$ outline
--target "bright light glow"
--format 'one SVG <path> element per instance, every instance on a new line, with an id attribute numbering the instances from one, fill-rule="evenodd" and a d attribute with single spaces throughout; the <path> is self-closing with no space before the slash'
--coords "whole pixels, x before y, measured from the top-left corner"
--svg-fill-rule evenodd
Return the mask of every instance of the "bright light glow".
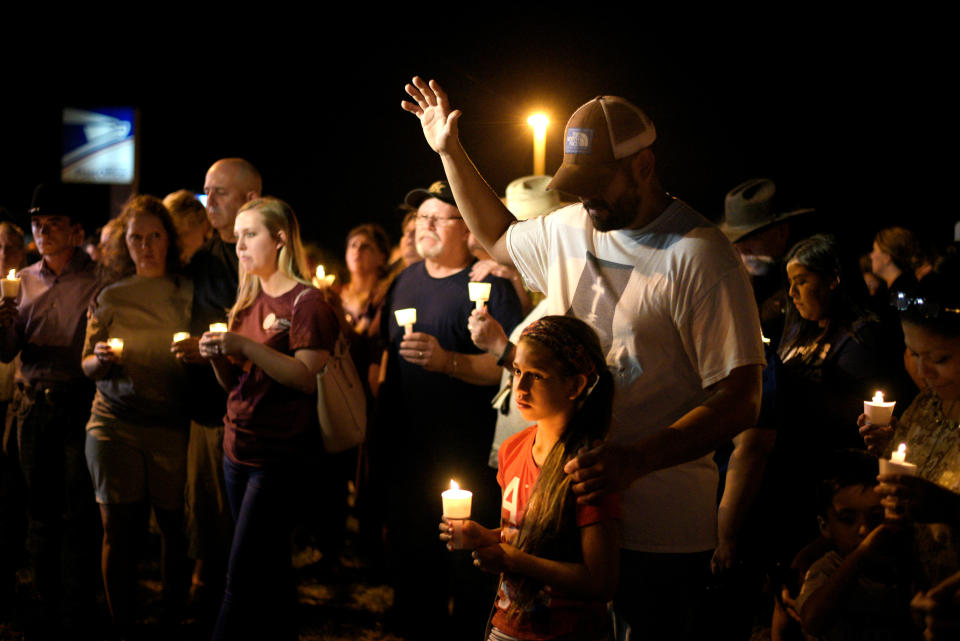
<path id="1" fill-rule="evenodd" d="M 451 490 L 460 490 L 459 485 L 455 480 L 451 480 L 450 487 Z"/>
<path id="2" fill-rule="evenodd" d="M 534 127 L 535 131 L 545 131 L 549 121 L 548 117 L 543 113 L 536 113 L 529 116 L 527 120 L 528 124 Z"/>
<path id="3" fill-rule="evenodd" d="M 12 280 L 16 278 L 16 271 L 15 269 L 11 269 L 8 273 L 7 275 L 7 279 Z"/>
<path id="4" fill-rule="evenodd" d="M 547 116 L 543 113 L 535 113 L 528 117 L 527 121 L 533 128 L 533 175 L 545 175 L 545 147 L 546 131 L 549 120 Z"/>
<path id="5" fill-rule="evenodd" d="M 314 285 L 319 288 L 331 286 L 334 283 L 336 276 L 335 274 L 326 275 L 325 270 L 323 265 L 318 265 L 315 274 Z"/>

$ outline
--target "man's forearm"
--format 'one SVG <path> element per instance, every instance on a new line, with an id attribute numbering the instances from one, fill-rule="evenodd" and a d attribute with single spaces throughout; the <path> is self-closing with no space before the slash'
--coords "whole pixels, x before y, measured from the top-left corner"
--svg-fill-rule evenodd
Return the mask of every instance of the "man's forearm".
<path id="1" fill-rule="evenodd" d="M 735 369 L 727 378 L 717 384 L 705 402 L 688 412 L 669 427 L 659 431 L 633 445 L 631 456 L 636 477 L 696 459 L 711 452 L 746 428 L 755 425 L 759 411 L 761 392 L 761 366 L 746 366 Z"/>
<path id="2" fill-rule="evenodd" d="M 459 210 L 471 232 L 498 263 L 512 266 L 513 262 L 507 252 L 505 234 L 510 225 L 516 220 L 483 178 L 459 142 L 448 152 L 440 154 L 449 185 L 453 193 Z"/>
<path id="3" fill-rule="evenodd" d="M 734 439 L 734 448 L 728 464 L 723 496 L 718 511 L 718 533 L 721 540 L 730 540 L 737 536 L 747 513 L 758 493 L 769 453 L 772 449 L 775 438 L 775 431 L 758 428 L 748 428 Z"/>

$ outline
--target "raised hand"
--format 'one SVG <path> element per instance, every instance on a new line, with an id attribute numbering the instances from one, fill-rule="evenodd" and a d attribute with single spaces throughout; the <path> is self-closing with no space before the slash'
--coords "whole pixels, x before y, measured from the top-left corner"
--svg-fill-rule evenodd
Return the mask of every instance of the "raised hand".
<path id="1" fill-rule="evenodd" d="M 438 153 L 445 153 L 458 143 L 457 121 L 461 115 L 461 110 L 451 110 L 447 96 L 436 81 L 432 80 L 428 83 L 416 75 L 412 80 L 412 84 L 405 85 L 405 90 L 414 101 L 401 101 L 401 108 L 417 116 L 420 120 L 424 135 L 430 147 Z"/>

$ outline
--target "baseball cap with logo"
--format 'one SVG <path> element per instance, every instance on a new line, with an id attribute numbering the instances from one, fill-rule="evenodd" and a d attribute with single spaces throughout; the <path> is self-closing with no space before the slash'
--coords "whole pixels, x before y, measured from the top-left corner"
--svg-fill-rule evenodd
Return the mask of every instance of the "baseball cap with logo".
<path id="1" fill-rule="evenodd" d="M 417 208 L 425 201 L 430 198 L 436 198 L 446 203 L 455 207 L 457 206 L 451 190 L 447 182 L 442 180 L 438 180 L 433 183 L 427 188 L 416 188 L 405 195 L 405 203 L 412 207 Z"/>
<path id="2" fill-rule="evenodd" d="M 656 131 L 653 123 L 642 110 L 626 100 L 615 96 L 598 96 L 576 110 L 567 122 L 564 134 L 564 155 L 562 164 L 548 187 L 583 197 L 593 196 L 603 189 L 617 170 L 618 161 L 634 154 L 652 145 L 656 138 Z"/>

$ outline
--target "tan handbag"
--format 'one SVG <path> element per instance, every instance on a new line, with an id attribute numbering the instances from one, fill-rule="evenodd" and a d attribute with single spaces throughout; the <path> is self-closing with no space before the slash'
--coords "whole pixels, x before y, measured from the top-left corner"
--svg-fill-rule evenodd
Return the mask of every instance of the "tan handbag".
<path id="1" fill-rule="evenodd" d="M 325 450 L 330 453 L 338 453 L 359 445 L 365 439 L 366 421 L 366 396 L 356 368 L 350 355 L 348 342 L 342 331 L 338 337 L 332 354 L 323 369 L 317 375 L 317 402 L 318 416 Z"/>

